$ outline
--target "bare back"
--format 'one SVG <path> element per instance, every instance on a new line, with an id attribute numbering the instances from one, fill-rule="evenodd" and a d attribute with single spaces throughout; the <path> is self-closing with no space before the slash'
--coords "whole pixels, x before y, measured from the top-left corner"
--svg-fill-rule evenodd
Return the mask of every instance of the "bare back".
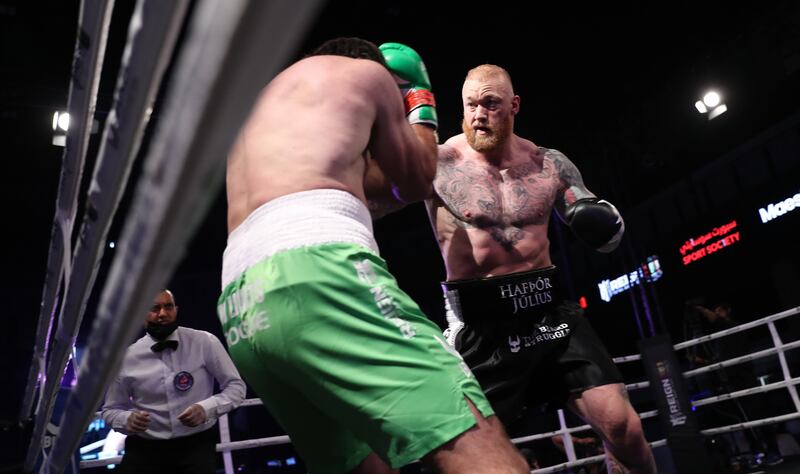
<path id="1" fill-rule="evenodd" d="M 554 207 L 560 209 L 579 198 L 592 196 L 585 188 L 573 164 L 560 152 L 539 147 L 527 140 L 514 136 L 510 154 L 499 164 L 490 163 L 468 145 L 462 134 L 447 141 L 447 145 L 440 148 L 437 174 L 434 184 L 436 194 L 429 204 L 431 219 L 447 270 L 448 280 L 494 276 L 544 267 L 551 264 L 547 232 L 551 212 Z"/>
<path id="2" fill-rule="evenodd" d="M 326 188 L 346 191 L 366 202 L 363 185 L 366 153 L 370 151 L 375 158 L 389 154 L 384 150 L 394 148 L 402 155 L 398 166 L 403 165 L 403 156 L 415 138 L 410 127 L 405 121 L 401 96 L 387 69 L 373 61 L 336 56 L 314 56 L 295 63 L 273 79 L 261 94 L 229 154 L 226 179 L 228 203 L 228 233 L 236 228 L 251 212 L 272 199 L 295 192 Z"/>

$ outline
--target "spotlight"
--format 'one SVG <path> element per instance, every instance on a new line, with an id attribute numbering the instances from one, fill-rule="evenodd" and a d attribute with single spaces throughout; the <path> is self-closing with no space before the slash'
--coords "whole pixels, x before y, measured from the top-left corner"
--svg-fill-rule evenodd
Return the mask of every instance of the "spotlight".
<path id="1" fill-rule="evenodd" d="M 68 112 L 56 111 L 53 116 L 52 122 L 52 126 L 54 134 L 52 140 L 53 145 L 64 147 L 66 143 L 66 135 L 69 125 L 70 117 Z"/>
<path id="2" fill-rule="evenodd" d="M 58 128 L 64 131 L 68 131 L 70 117 L 68 113 L 62 113 L 58 118 Z"/>
<path id="3" fill-rule="evenodd" d="M 727 106 L 722 101 L 721 95 L 717 91 L 711 90 L 703 95 L 702 99 L 698 100 L 694 104 L 699 113 L 703 114 L 707 114 L 708 120 L 712 120 L 727 111 Z"/>
<path id="4" fill-rule="evenodd" d="M 706 106 L 711 108 L 715 107 L 720 104 L 721 99 L 718 93 L 714 91 L 710 91 L 703 96 L 703 102 Z"/>

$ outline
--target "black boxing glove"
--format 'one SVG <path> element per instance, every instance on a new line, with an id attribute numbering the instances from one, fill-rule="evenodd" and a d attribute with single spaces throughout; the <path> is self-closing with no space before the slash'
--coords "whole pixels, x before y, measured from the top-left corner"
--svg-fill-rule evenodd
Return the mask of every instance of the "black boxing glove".
<path id="1" fill-rule="evenodd" d="M 576 237 L 590 246 L 601 252 L 606 253 L 613 251 L 619 244 L 625 229 L 623 220 L 617 209 L 610 203 L 604 200 L 599 200 L 595 198 L 584 198 L 576 201 L 567 208 L 564 215 L 564 220 L 571 229 Z"/>

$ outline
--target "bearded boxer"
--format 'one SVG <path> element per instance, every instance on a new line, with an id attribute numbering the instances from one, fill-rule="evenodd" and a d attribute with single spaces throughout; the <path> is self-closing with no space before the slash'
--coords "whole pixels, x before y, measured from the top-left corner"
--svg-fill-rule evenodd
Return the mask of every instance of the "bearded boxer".
<path id="1" fill-rule="evenodd" d="M 219 314 L 233 359 L 244 377 L 288 434 L 311 472 L 384 472 L 420 458 L 445 473 L 496 473 L 527 472 L 524 460 L 513 447 L 470 371 L 434 325 L 398 286 L 379 255 L 366 202 L 373 190 L 386 191 L 404 202 L 422 199 L 431 185 L 436 166 L 436 109 L 427 72 L 417 52 L 395 42 L 380 46 L 353 37 L 331 40 L 278 75 L 263 90 L 228 157 L 227 179 L 229 237 L 224 256 Z M 386 181 L 373 188 L 366 158 Z"/>
<path id="2" fill-rule="evenodd" d="M 564 300 L 549 252 L 548 223 L 553 208 L 577 237 L 603 253 L 617 248 L 624 231 L 623 219 L 613 204 L 599 199 L 587 189 L 576 166 L 560 151 L 541 147 L 513 133 L 514 118 L 520 110 L 520 97 L 515 95 L 509 74 L 501 66 L 483 65 L 470 70 L 462 87 L 463 115 L 462 132 L 439 147 L 437 174 L 426 203 L 446 268 L 447 280 L 443 283 L 448 328 L 444 333 L 473 371 L 501 420 L 508 426 L 518 420 L 527 406 L 549 401 L 564 402 L 602 436 L 608 455 L 608 472 L 649 473 L 656 472 L 652 452 L 643 435 L 641 421 L 628 400 L 622 378 L 602 344 L 581 315 L 578 305 Z M 376 217 L 404 205 L 396 202 L 378 201 L 370 203 Z"/>
<path id="3" fill-rule="evenodd" d="M 609 457 L 608 472 L 618 472 L 620 463 L 628 473 L 656 473 L 655 463 L 638 416 L 628 400 L 621 376 L 577 305 L 564 300 L 549 252 L 548 227 L 551 212 L 554 208 L 576 237 L 603 253 L 616 249 L 624 232 L 623 218 L 612 204 L 598 198 L 587 189 L 576 166 L 562 152 L 542 147 L 513 133 L 514 117 L 520 112 L 520 97 L 515 95 L 509 73 L 496 65 L 483 65 L 470 70 L 462 87 L 463 133 L 451 138 L 440 148 L 434 195 L 427 205 L 447 270 L 447 281 L 443 283 L 448 323 L 447 336 L 471 368 L 503 422 L 512 423 L 527 405 L 553 399 L 563 401 L 602 436 Z"/>

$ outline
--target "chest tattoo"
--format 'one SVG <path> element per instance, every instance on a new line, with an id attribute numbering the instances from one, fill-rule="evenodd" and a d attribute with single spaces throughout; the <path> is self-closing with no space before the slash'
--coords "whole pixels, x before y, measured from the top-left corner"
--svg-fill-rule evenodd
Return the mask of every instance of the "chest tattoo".
<path id="1" fill-rule="evenodd" d="M 554 163 L 546 158 L 540 163 L 531 161 L 502 170 L 470 160 L 442 159 L 439 163 L 434 187 L 450 214 L 449 221 L 463 229 L 482 229 L 509 252 L 524 235 L 522 227 L 546 223 L 555 198 L 559 183 Z"/>

